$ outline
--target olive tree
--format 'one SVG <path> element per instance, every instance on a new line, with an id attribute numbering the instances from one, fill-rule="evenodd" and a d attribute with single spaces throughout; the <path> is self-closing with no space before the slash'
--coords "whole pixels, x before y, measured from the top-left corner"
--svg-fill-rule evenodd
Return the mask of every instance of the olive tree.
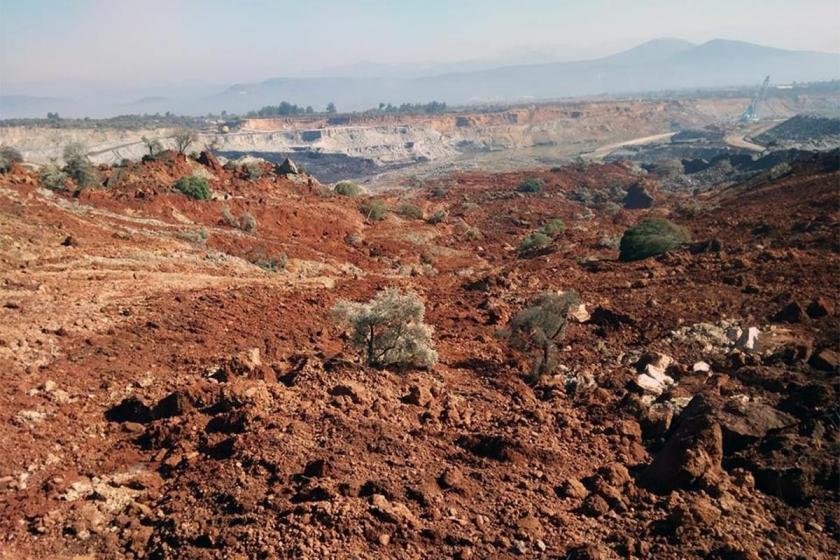
<path id="1" fill-rule="evenodd" d="M 437 354 L 433 347 L 432 335 L 434 330 L 424 322 L 425 307 L 419 296 L 413 292 L 404 293 L 395 288 L 387 288 L 376 295 L 372 300 L 363 303 L 341 300 L 334 306 L 333 313 L 336 318 L 351 325 L 351 343 L 363 353 L 366 365 L 370 367 L 385 367 L 390 365 L 429 368 L 433 367 L 437 360 Z"/>
<path id="2" fill-rule="evenodd" d="M 532 369 L 528 378 L 530 382 L 536 382 L 556 367 L 556 343 L 565 336 L 568 312 L 581 301 L 576 291 L 559 293 L 546 292 L 533 299 L 530 304 L 513 317 L 506 328 L 499 333 L 516 350 L 532 353 Z"/>
<path id="3" fill-rule="evenodd" d="M 92 186 L 96 184 L 99 180 L 98 173 L 89 159 L 87 154 L 87 150 L 81 143 L 73 142 L 64 147 L 63 157 L 65 164 L 63 171 L 81 188 Z"/>

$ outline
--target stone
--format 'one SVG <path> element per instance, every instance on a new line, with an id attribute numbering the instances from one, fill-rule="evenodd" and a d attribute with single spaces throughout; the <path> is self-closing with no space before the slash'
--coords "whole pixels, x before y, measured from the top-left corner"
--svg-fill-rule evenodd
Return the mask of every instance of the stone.
<path id="1" fill-rule="evenodd" d="M 583 513 L 591 517 L 600 517 L 607 513 L 610 509 L 610 507 L 606 500 L 601 495 L 595 494 L 590 494 L 584 501 L 581 507 Z"/>
<path id="2" fill-rule="evenodd" d="M 840 353 L 830 349 L 825 349 L 813 354 L 808 363 L 813 367 L 820 370 L 831 372 L 837 371 L 840 366 Z"/>
<path id="3" fill-rule="evenodd" d="M 590 320 L 591 314 L 587 310 L 585 304 L 582 303 L 573 307 L 569 312 L 569 317 L 579 323 L 585 323 Z"/>
<path id="4" fill-rule="evenodd" d="M 556 491 L 559 496 L 568 498 L 579 499 L 585 498 L 588 494 L 586 487 L 578 480 L 574 478 L 568 478 L 559 486 Z"/>
<path id="5" fill-rule="evenodd" d="M 832 302 L 822 297 L 817 297 L 809 303 L 806 309 L 808 316 L 814 319 L 824 317 L 829 315 L 833 315 L 835 307 Z"/>
<path id="6" fill-rule="evenodd" d="M 171 393 L 159 401 L 155 407 L 153 414 L 155 418 L 169 418 L 183 415 L 192 408 L 192 403 L 187 395 L 180 391 L 176 391 Z"/>
<path id="7" fill-rule="evenodd" d="M 654 197 L 650 194 L 642 183 L 637 183 L 628 187 L 623 203 L 625 209 L 647 209 L 652 207 L 654 202 Z"/>
<path id="8" fill-rule="evenodd" d="M 794 300 L 786 305 L 777 313 L 773 316 L 773 320 L 777 322 L 799 323 L 808 318 L 807 312 L 799 302 Z"/>
<path id="9" fill-rule="evenodd" d="M 128 422 L 147 423 L 151 421 L 153 417 L 153 413 L 152 409 L 136 397 L 132 396 L 126 398 L 118 404 L 106 411 L 106 419 L 113 422 Z"/>
<path id="10" fill-rule="evenodd" d="M 366 389 L 360 384 L 356 382 L 348 381 L 334 386 L 329 393 L 334 396 L 344 396 L 349 397 L 352 402 L 356 404 L 363 404 L 369 402 L 370 398 Z"/>
<path id="11" fill-rule="evenodd" d="M 711 370 L 711 365 L 704 361 L 699 361 L 692 365 L 692 371 L 695 373 L 709 373 Z"/>
<path id="12" fill-rule="evenodd" d="M 611 485 L 620 487 L 631 481 L 631 477 L 627 468 L 619 462 L 613 462 L 599 468 L 597 472 L 600 477 Z"/>
<path id="13" fill-rule="evenodd" d="M 716 479 L 720 477 L 723 454 L 723 436 L 721 428 L 710 416 L 714 406 L 705 396 L 699 395 L 694 397 L 678 418 L 677 425 L 661 450 L 656 454 L 652 463 L 642 474 L 641 483 L 656 492 L 666 493 L 679 488 L 688 488 L 704 479 Z"/>
<path id="14" fill-rule="evenodd" d="M 275 168 L 276 173 L 282 175 L 287 175 L 289 174 L 296 175 L 300 173 L 298 166 L 291 159 L 287 158 L 282 163 Z"/>
<path id="15" fill-rule="evenodd" d="M 416 383 L 410 385 L 408 394 L 402 399 L 405 403 L 417 405 L 417 406 L 426 407 L 433 402 L 434 397 L 427 386 Z"/>
<path id="16" fill-rule="evenodd" d="M 456 490 L 460 490 L 464 489 L 465 479 L 461 470 L 455 467 L 451 467 L 446 469 L 445 469 L 439 479 L 440 485 L 444 488 Z"/>
<path id="17" fill-rule="evenodd" d="M 760 332 L 758 328 L 754 327 L 750 327 L 746 329 L 736 341 L 735 346 L 739 349 L 744 351 L 751 352 L 758 350 Z"/>

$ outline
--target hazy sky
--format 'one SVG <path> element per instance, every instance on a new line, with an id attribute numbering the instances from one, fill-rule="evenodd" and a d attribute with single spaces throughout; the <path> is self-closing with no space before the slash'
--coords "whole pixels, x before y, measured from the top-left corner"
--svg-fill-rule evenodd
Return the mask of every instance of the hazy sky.
<path id="1" fill-rule="evenodd" d="M 58 85 L 68 88 L 112 88 L 187 82 L 232 83 L 305 73 L 313 69 L 367 61 L 393 63 L 454 61 L 492 56 L 518 49 L 550 49 L 568 59 L 606 54 L 656 37 L 678 37 L 697 42 L 718 38 L 739 39 L 777 47 L 840 52 L 840 0 L 396 0 L 143 0 L 0 0 L 0 94 L 28 92 Z"/>

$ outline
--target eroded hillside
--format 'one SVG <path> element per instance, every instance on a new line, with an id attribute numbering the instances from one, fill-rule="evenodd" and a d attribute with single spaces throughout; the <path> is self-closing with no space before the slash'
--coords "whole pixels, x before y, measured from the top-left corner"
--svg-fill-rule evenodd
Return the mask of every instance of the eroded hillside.
<path id="1" fill-rule="evenodd" d="M 813 155 L 772 180 L 768 174 L 692 197 L 660 191 L 658 179 L 621 164 L 572 166 L 502 174 L 462 173 L 381 197 L 392 208 L 414 204 L 422 214 L 392 212 L 378 222 L 358 211 L 363 198 L 336 196 L 306 174 L 279 174 L 266 163 L 261 171 L 168 153 L 154 160 L 99 170 L 110 187 L 58 193 L 43 188 L 37 175 L 18 166 L 0 177 L 0 353 L 5 393 L 0 408 L 7 451 L 0 459 L 1 552 L 8 558 L 498 558 L 511 556 L 593 558 L 832 558 L 838 556 L 837 367 L 838 177 L 836 154 Z M 389 285 L 415 290 L 423 297 L 440 360 L 431 371 L 364 368 L 329 309 L 340 299 L 365 300 Z M 528 357 L 511 349 L 496 333 L 538 292 L 577 289 L 586 308 L 569 326 L 557 369 L 534 386 L 524 381 Z M 650 215 L 669 217 L 691 232 L 694 242 L 660 256 L 636 262 L 617 261 L 616 242 L 627 227 Z M 518 249 L 525 235 L 558 218 L 566 228 L 541 250 L 523 255 Z M 194 201 L 170 188 L 184 174 L 207 177 L 214 199 Z M 541 192 L 516 192 L 527 177 L 542 180 Z"/>

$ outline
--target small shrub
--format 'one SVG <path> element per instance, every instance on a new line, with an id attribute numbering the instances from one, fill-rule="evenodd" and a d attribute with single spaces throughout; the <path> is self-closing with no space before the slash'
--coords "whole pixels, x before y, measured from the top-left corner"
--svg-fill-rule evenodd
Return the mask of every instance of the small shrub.
<path id="1" fill-rule="evenodd" d="M 281 253 L 271 258 L 255 260 L 253 264 L 269 272 L 278 272 L 286 269 L 288 262 L 288 255 L 285 253 Z"/>
<path id="2" fill-rule="evenodd" d="M 87 151 L 84 146 L 78 143 L 70 143 L 65 148 L 63 154 L 63 158 L 65 162 L 64 171 L 71 179 L 73 179 L 79 188 L 83 188 L 93 186 L 98 183 L 98 173 L 88 158 Z"/>
<path id="3" fill-rule="evenodd" d="M 11 166 L 12 162 L 22 162 L 23 158 L 20 152 L 11 146 L 3 145 L 0 148 L 0 173 L 5 173 Z"/>
<path id="4" fill-rule="evenodd" d="M 429 368 L 433 367 L 437 360 L 437 354 L 433 347 L 432 337 L 433 329 L 424 322 L 425 307 L 419 296 L 413 292 L 403 293 L 393 287 L 380 292 L 371 300 L 364 303 L 341 301 L 333 308 L 333 313 L 336 318 L 351 325 L 351 343 L 362 352 L 366 363 L 369 367 L 410 366 Z"/>
<path id="5" fill-rule="evenodd" d="M 182 239 L 197 244 L 205 244 L 209 236 L 209 235 L 206 229 L 203 227 L 199 229 L 194 231 L 186 231 L 178 233 L 178 236 Z"/>
<path id="6" fill-rule="evenodd" d="M 528 235 L 520 242 L 519 249 L 520 254 L 526 255 L 529 254 L 534 253 L 546 247 L 551 243 L 552 238 L 539 230 Z"/>
<path id="7" fill-rule="evenodd" d="M 380 221 L 384 219 L 388 212 L 388 207 L 381 199 L 370 199 L 360 203 L 359 208 L 360 212 L 365 216 L 367 220 Z"/>
<path id="8" fill-rule="evenodd" d="M 251 180 L 257 180 L 263 177 L 264 173 L 263 169 L 259 164 L 255 163 L 248 163 L 244 165 L 244 174 L 246 179 Z"/>
<path id="9" fill-rule="evenodd" d="M 448 189 L 442 186 L 435 186 L 430 193 L 431 198 L 436 199 L 442 199 L 447 195 Z"/>
<path id="10" fill-rule="evenodd" d="M 769 171 L 768 175 L 770 180 L 774 181 L 788 174 L 792 169 L 791 165 L 787 162 L 782 162 L 773 166 Z"/>
<path id="11" fill-rule="evenodd" d="M 439 209 L 430 216 L 427 221 L 430 224 L 435 225 L 444 221 L 447 217 L 447 213 L 444 209 Z"/>
<path id="12" fill-rule="evenodd" d="M 397 208 L 397 213 L 403 217 L 410 219 L 422 219 L 423 215 L 422 209 L 418 206 L 413 204 L 407 203 L 401 203 Z"/>
<path id="13" fill-rule="evenodd" d="M 123 182 L 125 175 L 124 169 L 120 168 L 115 168 L 104 184 L 108 188 L 115 188 L 120 186 Z"/>
<path id="14" fill-rule="evenodd" d="M 543 183 L 541 179 L 535 178 L 530 178 L 525 180 L 518 185 L 516 189 L 518 192 L 527 193 L 538 193 L 542 191 L 543 187 Z"/>
<path id="15" fill-rule="evenodd" d="M 178 191 L 191 198 L 198 200 L 209 200 L 211 197 L 211 193 L 207 181 L 201 177 L 191 176 L 184 176 L 174 183 L 173 188 Z"/>
<path id="16" fill-rule="evenodd" d="M 66 183 L 68 179 L 68 175 L 54 162 L 46 165 L 40 170 L 40 179 L 44 187 L 50 190 L 57 191 L 61 191 L 66 190 Z"/>
<path id="17" fill-rule="evenodd" d="M 140 138 L 142 142 L 145 146 L 149 153 L 144 156 L 144 160 L 153 160 L 157 158 L 164 149 L 162 143 L 157 139 L 151 139 L 144 136 Z"/>
<path id="18" fill-rule="evenodd" d="M 545 224 L 541 227 L 539 231 L 548 236 L 554 238 L 561 234 L 565 231 L 565 223 L 560 218 L 555 218 Z"/>
<path id="19" fill-rule="evenodd" d="M 339 195 L 343 196 L 352 197 L 358 197 L 361 193 L 361 189 L 355 184 L 349 181 L 339 181 L 334 187 L 334 192 Z"/>
<path id="20" fill-rule="evenodd" d="M 645 218 L 634 226 L 626 230 L 621 238 L 619 259 L 623 261 L 640 260 L 672 250 L 684 243 L 690 241 L 690 236 L 684 229 L 663 218 Z"/>
<path id="21" fill-rule="evenodd" d="M 238 224 L 239 229 L 246 232 L 250 233 L 255 231 L 257 226 L 257 222 L 255 217 L 250 213 L 246 211 L 239 217 Z"/>
<path id="22" fill-rule="evenodd" d="M 621 240 L 621 236 L 615 236 L 603 235 L 599 240 L 597 244 L 598 248 L 611 249 L 615 250 L 619 248 Z"/>
<path id="23" fill-rule="evenodd" d="M 556 367 L 556 342 L 564 338 L 569 311 L 581 301 L 576 291 L 562 293 L 544 293 L 536 297 L 529 305 L 512 318 L 506 329 L 500 332 L 499 336 L 507 340 L 511 347 L 518 351 L 532 352 L 532 368 L 528 378 L 528 382 L 535 383 Z"/>
<path id="24" fill-rule="evenodd" d="M 255 231 L 257 226 L 256 218 L 250 213 L 246 211 L 241 215 L 238 218 L 233 214 L 228 206 L 224 206 L 222 209 L 222 219 L 225 224 L 231 227 L 237 228 L 248 233 Z"/>

